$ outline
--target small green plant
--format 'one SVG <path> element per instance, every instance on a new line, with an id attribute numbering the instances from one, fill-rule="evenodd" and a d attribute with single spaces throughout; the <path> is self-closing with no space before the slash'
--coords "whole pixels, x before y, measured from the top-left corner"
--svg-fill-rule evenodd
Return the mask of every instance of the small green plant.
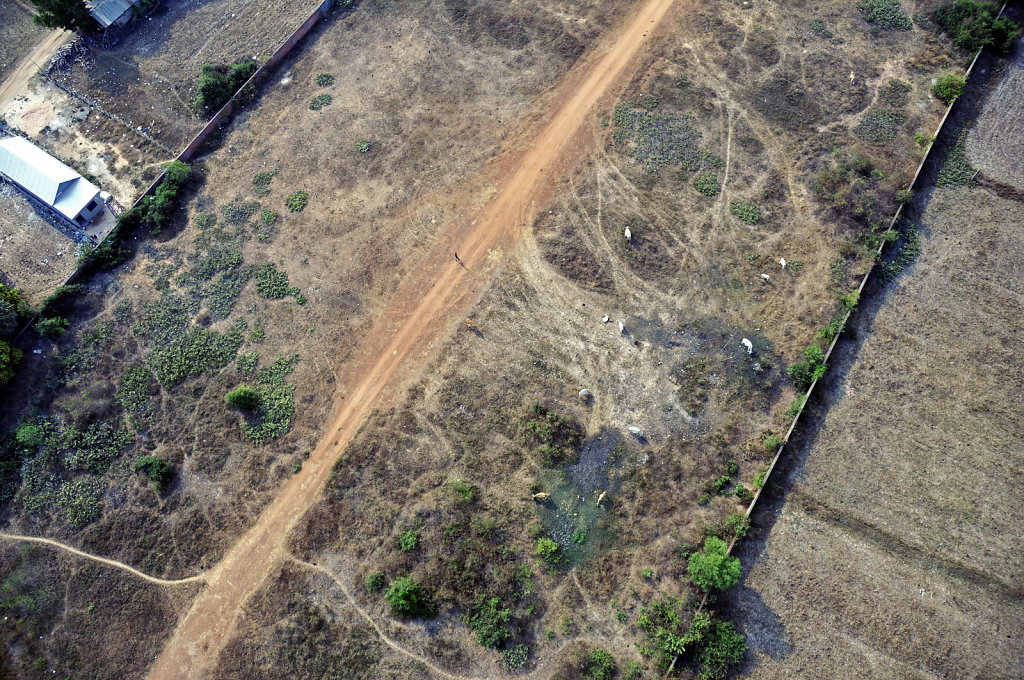
<path id="1" fill-rule="evenodd" d="M 932 136 L 927 136 L 920 132 L 915 132 L 915 140 L 918 145 L 922 147 L 927 147 L 934 142 L 935 138 Z"/>
<path id="2" fill-rule="evenodd" d="M 767 433 L 762 440 L 765 449 L 771 452 L 775 451 L 784 443 L 784 439 L 779 435 L 772 433 Z"/>
<path id="3" fill-rule="evenodd" d="M 375 593 L 383 589 L 386 584 L 386 578 L 383 572 L 379 570 L 376 570 L 366 575 L 364 579 L 364 587 L 368 593 Z"/>
<path id="4" fill-rule="evenodd" d="M 474 501 L 476 496 L 474 487 L 470 483 L 460 480 L 452 480 L 448 486 L 458 503 L 466 505 L 470 504 Z"/>
<path id="5" fill-rule="evenodd" d="M 512 636 L 507 624 L 511 616 L 511 609 L 503 607 L 499 597 L 483 596 L 476 601 L 470 612 L 462 617 L 465 622 L 476 635 L 479 643 L 487 649 L 498 649 Z"/>
<path id="6" fill-rule="evenodd" d="M 897 192 L 897 201 L 900 203 L 905 205 L 910 203 L 913 198 L 913 194 L 911 190 L 907 189 L 902 189 Z"/>
<path id="7" fill-rule="evenodd" d="M 734 535 L 738 538 L 743 538 L 748 534 L 750 527 L 750 520 L 742 514 L 732 513 L 726 520 L 727 524 Z"/>
<path id="8" fill-rule="evenodd" d="M 697 175 L 693 183 L 696 190 L 703 195 L 711 197 L 716 196 L 720 193 L 721 188 L 717 177 L 715 173 L 710 171 L 704 171 Z"/>
<path id="9" fill-rule="evenodd" d="M 364 140 L 357 142 L 356 146 L 359 153 L 366 153 L 370 151 L 371 147 L 371 142 Z"/>
<path id="10" fill-rule="evenodd" d="M 791 419 L 795 418 L 800 413 L 804 406 L 807 398 L 806 394 L 803 394 L 796 397 L 787 408 L 786 415 Z"/>
<path id="11" fill-rule="evenodd" d="M 585 670 L 582 676 L 587 680 L 610 680 L 618 670 L 613 657 L 608 651 L 601 648 L 595 648 L 588 657 Z"/>
<path id="12" fill-rule="evenodd" d="M 645 568 L 641 573 L 641 577 L 645 579 L 649 579 L 653 577 L 653 570 L 649 568 Z"/>
<path id="13" fill-rule="evenodd" d="M 585 543 L 586 539 L 586 533 L 580 531 L 575 532 L 572 541 L 577 544 L 581 545 Z"/>
<path id="14" fill-rule="evenodd" d="M 409 552 L 418 548 L 420 538 L 418 533 L 413 528 L 406 531 L 398 538 L 397 543 L 398 547 L 401 552 Z"/>
<path id="15" fill-rule="evenodd" d="M 315 111 L 320 110 L 324 107 L 332 104 L 333 98 L 331 94 L 325 93 L 318 95 L 311 100 L 308 108 Z"/>
<path id="16" fill-rule="evenodd" d="M 285 202 L 286 207 L 292 212 L 299 212 L 303 210 L 308 203 L 309 196 L 307 192 L 302 190 L 299 190 L 288 196 Z"/>
<path id="17" fill-rule="evenodd" d="M 334 76 L 328 73 L 321 73 L 316 76 L 316 84 L 321 87 L 328 87 L 334 84 Z"/>
<path id="18" fill-rule="evenodd" d="M 759 472 L 755 479 L 753 483 L 754 489 L 761 489 L 764 485 L 767 478 L 768 472 L 768 467 L 766 466 L 763 470 Z"/>
<path id="19" fill-rule="evenodd" d="M 740 500 L 749 503 L 753 498 L 753 493 L 745 487 L 745 485 L 741 482 L 736 485 L 734 493 Z"/>
<path id="20" fill-rule="evenodd" d="M 840 301 L 846 310 L 854 310 L 859 302 L 860 291 L 857 289 L 853 289 L 840 296 Z"/>
<path id="21" fill-rule="evenodd" d="M 726 543 L 716 536 L 708 536 L 705 541 L 703 550 L 690 555 L 688 562 L 688 573 L 695 584 L 706 592 L 714 589 L 725 590 L 732 587 L 738 582 L 742 572 L 742 567 L 739 559 L 728 555 Z"/>
<path id="22" fill-rule="evenodd" d="M 246 385 L 242 385 L 228 393 L 225 398 L 225 401 L 232 406 L 243 411 L 254 411 L 260 407 L 261 399 L 259 392 L 255 389 Z"/>
<path id="23" fill-rule="evenodd" d="M 267 196 L 270 192 L 270 186 L 274 177 L 278 174 L 278 170 L 275 169 L 270 171 L 258 173 L 253 179 L 254 191 L 259 196 Z"/>
<path id="24" fill-rule="evenodd" d="M 502 655 L 506 670 L 510 672 L 518 670 L 525 666 L 529 655 L 529 647 L 525 644 L 519 644 L 502 651 Z"/>
<path id="25" fill-rule="evenodd" d="M 761 214 L 758 206 L 748 201 L 736 201 L 731 204 L 730 209 L 733 215 L 735 215 L 744 223 L 752 225 L 757 223 L 760 219 Z"/>
<path id="26" fill-rule="evenodd" d="M 720 494 L 724 493 L 725 489 L 729 486 L 732 480 L 730 476 L 726 475 L 722 475 L 714 481 L 712 485 L 715 491 Z"/>
<path id="27" fill-rule="evenodd" d="M 966 79 L 962 76 L 952 73 L 938 79 L 932 87 L 932 94 L 939 100 L 948 105 L 952 104 L 961 95 L 966 84 Z"/>

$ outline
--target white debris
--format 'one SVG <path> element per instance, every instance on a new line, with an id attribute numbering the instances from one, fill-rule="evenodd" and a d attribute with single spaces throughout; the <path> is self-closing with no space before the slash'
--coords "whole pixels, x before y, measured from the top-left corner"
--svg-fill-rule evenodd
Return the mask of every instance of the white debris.
<path id="1" fill-rule="evenodd" d="M 43 351 L 40 349 L 33 349 L 33 354 L 37 355 L 41 355 Z"/>
<path id="2" fill-rule="evenodd" d="M 602 319 L 602 323 L 607 323 L 611 320 L 610 319 L 609 315 L 604 315 L 604 316 Z"/>
<path id="3" fill-rule="evenodd" d="M 753 346 L 751 341 L 746 338 L 741 339 L 741 343 L 747 350 L 749 356 L 753 353 Z"/>
<path id="4" fill-rule="evenodd" d="M 761 276 L 761 278 L 767 282 L 770 282 L 770 276 L 767 274 L 762 273 Z"/>
<path id="5" fill-rule="evenodd" d="M 632 236 L 630 228 L 627 226 L 624 231 L 624 236 L 627 241 L 631 241 L 631 236 Z"/>
<path id="6" fill-rule="evenodd" d="M 592 394 L 589 389 L 581 389 L 578 394 L 579 399 L 584 400 L 588 399 Z"/>
<path id="7" fill-rule="evenodd" d="M 633 435 L 638 438 L 643 438 L 643 432 L 638 427 L 630 426 L 626 429 Z"/>
<path id="8" fill-rule="evenodd" d="M 602 492 L 598 498 L 596 503 L 599 507 L 600 506 L 602 501 L 604 500 L 607 494 L 607 491 L 602 491 Z"/>
<path id="9" fill-rule="evenodd" d="M 779 263 L 784 270 L 786 267 L 786 262 L 785 258 L 781 258 L 779 262 Z"/>
<path id="10" fill-rule="evenodd" d="M 625 333 L 625 330 L 623 322 L 619 321 L 621 322 L 618 322 L 618 326 L 620 333 Z"/>

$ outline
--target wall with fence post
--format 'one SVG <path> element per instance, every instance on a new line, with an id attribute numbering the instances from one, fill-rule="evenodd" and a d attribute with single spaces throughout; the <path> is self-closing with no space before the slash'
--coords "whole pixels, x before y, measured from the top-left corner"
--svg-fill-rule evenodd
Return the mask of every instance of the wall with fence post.
<path id="1" fill-rule="evenodd" d="M 785 448 L 797 427 L 810 399 L 821 379 L 815 379 L 804 393 L 804 402 L 791 423 L 782 444 L 778 448 L 765 474 L 761 487 L 757 489 L 744 515 L 744 519 L 750 519 L 780 459 Z M 914 190 L 934 147 L 934 140 L 938 139 L 947 121 L 961 100 L 957 98 L 947 108 L 936 129 L 933 139 L 926 150 L 907 188 L 910 192 Z M 824 354 L 823 362 L 827 364 L 846 328 L 854 310 L 847 310 L 839 328 Z M 883 238 L 876 251 L 877 257 L 862 279 L 857 289 L 858 296 L 862 294 L 884 251 L 886 242 Z M 889 224 L 889 229 L 894 229 L 902 215 L 906 204 L 901 203 L 897 208 Z M 965 74 L 965 79 L 969 79 L 984 49 L 983 47 L 974 56 Z M 739 538 L 734 536 L 728 544 L 727 553 L 731 555 L 739 542 Z M 709 594 L 705 593 L 694 614 L 701 612 L 707 604 Z M 1007 5 L 1008 0 L 1002 6 L 997 18 L 1001 17 Z M 678 653 L 672 663 L 668 672 L 672 670 L 678 660 Z"/>

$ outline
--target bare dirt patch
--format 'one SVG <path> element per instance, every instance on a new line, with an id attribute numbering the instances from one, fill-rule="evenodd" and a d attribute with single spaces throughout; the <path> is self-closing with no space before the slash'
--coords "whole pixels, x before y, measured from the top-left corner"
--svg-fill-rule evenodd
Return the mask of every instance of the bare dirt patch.
<path id="1" fill-rule="evenodd" d="M 1013 57 L 999 67 L 1007 69 L 995 89 L 988 96 L 984 107 L 967 136 L 966 143 L 967 156 L 972 164 L 983 171 L 986 176 L 1019 192 L 1024 192 L 1024 169 L 1020 162 L 1006 162 L 1006 159 L 1020 159 L 1024 153 L 1024 113 L 1019 105 L 1019 99 L 1024 89 L 1024 51 L 1018 47 Z"/>
<path id="2" fill-rule="evenodd" d="M 48 32 L 47 30 L 36 26 L 32 23 L 32 15 L 23 3 L 12 1 L 4 3 L 0 10 L 0 83 L 11 75 L 19 63 Z"/>

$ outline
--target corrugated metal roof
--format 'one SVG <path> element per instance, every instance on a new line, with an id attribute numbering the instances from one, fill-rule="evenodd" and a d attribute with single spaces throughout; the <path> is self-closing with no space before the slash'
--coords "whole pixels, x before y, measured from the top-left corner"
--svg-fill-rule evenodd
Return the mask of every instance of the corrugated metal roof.
<path id="1" fill-rule="evenodd" d="M 75 171 L 22 137 L 13 136 L 0 139 L 0 172 L 72 221 L 98 193 L 100 189 L 83 178 Z"/>
<path id="2" fill-rule="evenodd" d="M 116 22 L 127 10 L 136 3 L 125 0 L 94 0 L 91 2 L 87 3 L 90 13 L 101 25 L 105 29 Z"/>

